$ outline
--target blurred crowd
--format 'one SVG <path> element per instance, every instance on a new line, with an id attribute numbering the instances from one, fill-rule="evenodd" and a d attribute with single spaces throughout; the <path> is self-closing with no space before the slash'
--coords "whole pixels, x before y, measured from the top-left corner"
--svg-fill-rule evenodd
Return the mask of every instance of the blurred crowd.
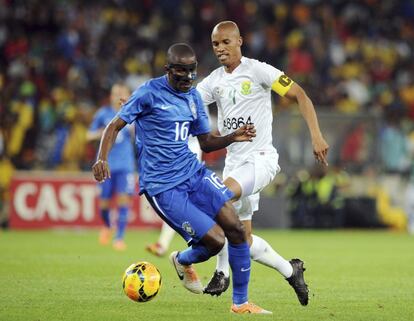
<path id="1" fill-rule="evenodd" d="M 200 0 L 128 1 L 124 0 L 102 1 L 22 1 L 0 0 L 0 30 L 1 150 L 17 168 L 86 168 L 94 154 L 86 147 L 85 130 L 95 109 L 106 102 L 108 89 L 116 81 L 123 80 L 132 90 L 150 77 L 162 74 L 165 61 L 165 50 L 172 42 L 185 41 L 194 45 L 200 63 L 199 75 L 200 79 L 218 65 L 210 47 L 210 31 L 219 20 L 229 19 L 237 22 L 244 37 L 244 54 L 272 64 L 283 70 L 304 87 L 318 107 L 349 114 L 371 112 L 383 114 L 386 121 L 383 131 L 385 141 L 403 138 L 402 146 L 411 131 L 414 117 L 414 6 L 412 1 L 382 1 L 376 0 L 354 1 L 331 1 L 305 0 L 301 1 L 237 0 L 218 1 Z M 391 143 L 392 147 L 400 154 L 405 147 Z"/>
<path id="2" fill-rule="evenodd" d="M 298 228 L 340 228 L 344 227 L 359 228 L 376 228 L 389 227 L 401 231 L 408 229 L 410 233 L 414 233 L 412 219 L 413 209 L 408 207 L 413 205 L 413 197 L 406 185 L 391 175 L 381 175 L 372 167 L 367 167 L 362 174 L 358 175 L 348 173 L 338 166 L 325 167 L 317 164 L 308 169 L 301 169 L 289 181 L 284 191 L 290 201 L 288 210 L 291 220 L 291 227 Z"/>
<path id="3" fill-rule="evenodd" d="M 333 1 L 311 0 L 294 1 L 280 0 L 228 0 L 224 1 L 204 0 L 151 0 L 133 1 L 121 0 L 103 1 L 0 0 L 0 186 L 0 192 L 10 179 L 13 169 L 37 169 L 88 170 L 96 150 L 85 142 L 86 130 L 96 109 L 107 102 L 109 89 L 114 82 L 123 81 L 133 90 L 150 77 L 164 73 L 165 51 L 171 43 L 181 41 L 189 42 L 196 50 L 199 62 L 199 79 L 218 65 L 211 49 L 210 34 L 214 25 L 220 20 L 235 20 L 238 24 L 244 39 L 243 52 L 247 56 L 267 62 L 284 71 L 303 86 L 319 110 L 324 110 L 348 115 L 373 114 L 382 121 L 378 131 L 382 169 L 391 173 L 408 173 L 413 170 L 414 120 L 414 2 L 409 0 L 394 1 L 388 0 Z M 352 156 L 364 151 L 364 125 L 356 127 L 344 141 L 344 148 Z M 274 97 L 280 112 L 288 109 L 285 100 Z"/>

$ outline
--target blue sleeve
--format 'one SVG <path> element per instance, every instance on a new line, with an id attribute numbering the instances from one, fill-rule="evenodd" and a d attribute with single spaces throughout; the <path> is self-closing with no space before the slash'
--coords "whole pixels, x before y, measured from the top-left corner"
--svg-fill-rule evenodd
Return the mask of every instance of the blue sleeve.
<path id="1" fill-rule="evenodd" d="M 200 95 L 198 91 L 196 89 L 195 92 L 195 100 L 197 111 L 197 117 L 193 123 L 192 124 L 190 129 L 190 133 L 194 136 L 210 133 L 211 129 L 210 128 L 209 119 L 205 110 L 205 107 L 203 103 Z"/>
<path id="2" fill-rule="evenodd" d="M 129 124 L 133 123 L 137 119 L 150 113 L 152 109 L 154 99 L 152 93 L 144 86 L 142 86 L 133 93 L 128 100 L 122 107 L 117 114 L 117 116 Z"/>
<path id="3" fill-rule="evenodd" d="M 92 122 L 89 127 L 89 131 L 93 131 L 92 132 L 96 131 L 101 128 L 105 127 L 105 124 L 103 124 L 103 119 L 102 115 L 103 115 L 102 109 L 100 109 L 95 115 L 92 121 Z"/>

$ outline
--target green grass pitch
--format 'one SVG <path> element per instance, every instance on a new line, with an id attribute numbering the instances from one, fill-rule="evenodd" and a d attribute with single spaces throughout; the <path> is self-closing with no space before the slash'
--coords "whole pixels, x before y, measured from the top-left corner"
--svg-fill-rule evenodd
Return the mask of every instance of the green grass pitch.
<path id="1" fill-rule="evenodd" d="M 260 230 L 256 232 L 266 239 L 286 258 L 297 256 L 303 259 L 307 268 L 305 275 L 311 290 L 309 306 L 305 307 L 300 306 L 293 291 L 278 273 L 253 262 L 250 286 L 250 300 L 273 312 L 273 316 L 246 316 L 232 315 L 229 311 L 231 300 L 230 290 L 218 298 L 187 292 L 181 285 L 173 269 L 166 258 L 156 258 L 144 252 L 144 245 L 157 239 L 158 231 L 129 230 L 126 239 L 129 248 L 123 253 L 113 251 L 111 247 L 103 247 L 97 244 L 98 230 L 57 230 L 31 232 L 19 231 L 0 232 L 0 319 L 5 321 L 22 320 L 46 321 L 51 320 L 138 320 L 142 321 L 165 320 L 234 320 L 242 318 L 246 320 L 345 320 L 350 321 L 365 320 L 414 320 L 414 237 L 404 234 L 380 231 L 296 231 Z M 163 277 L 163 284 L 160 292 L 154 300 L 146 303 L 134 303 L 123 294 L 121 279 L 124 270 L 132 263 L 141 260 L 150 261 L 158 267 Z M 214 270 L 215 258 L 196 266 L 205 284 Z M 186 246 L 177 235 L 171 249 L 179 249 Z"/>

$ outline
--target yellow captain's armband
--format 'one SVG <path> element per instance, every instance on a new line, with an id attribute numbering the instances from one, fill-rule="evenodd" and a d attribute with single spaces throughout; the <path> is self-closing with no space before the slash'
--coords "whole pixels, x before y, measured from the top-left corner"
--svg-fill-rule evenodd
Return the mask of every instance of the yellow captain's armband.
<path id="1" fill-rule="evenodd" d="M 289 89 L 290 89 L 294 82 L 294 81 L 287 76 L 288 75 L 283 74 L 275 81 L 273 83 L 271 87 L 273 91 L 274 91 L 281 96 L 284 96 Z"/>

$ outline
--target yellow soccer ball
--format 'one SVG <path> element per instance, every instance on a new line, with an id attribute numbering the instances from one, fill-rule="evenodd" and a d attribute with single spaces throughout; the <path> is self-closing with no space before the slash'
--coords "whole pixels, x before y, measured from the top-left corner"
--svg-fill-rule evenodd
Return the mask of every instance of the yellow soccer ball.
<path id="1" fill-rule="evenodd" d="M 129 266 L 126 270 L 123 276 L 122 286 L 125 293 L 130 299 L 136 302 L 146 302 L 152 300 L 158 293 L 160 289 L 161 285 L 161 275 L 158 269 L 152 264 L 148 262 L 138 262 Z"/>

